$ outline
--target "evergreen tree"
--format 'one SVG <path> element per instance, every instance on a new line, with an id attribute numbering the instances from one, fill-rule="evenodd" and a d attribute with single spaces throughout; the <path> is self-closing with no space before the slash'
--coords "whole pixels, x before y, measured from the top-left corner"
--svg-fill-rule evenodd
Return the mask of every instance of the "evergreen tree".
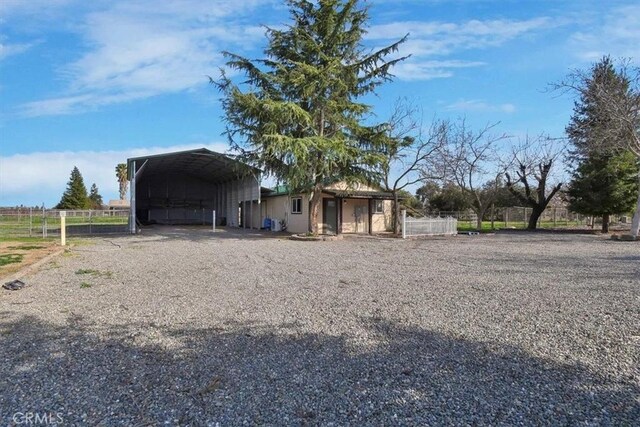
<path id="1" fill-rule="evenodd" d="M 91 209 L 101 209 L 103 204 L 103 199 L 101 195 L 99 194 L 97 186 L 95 183 L 93 183 L 90 190 L 89 196 L 88 196 L 90 201 Z"/>
<path id="2" fill-rule="evenodd" d="M 628 95 L 630 80 L 617 72 L 610 57 L 606 56 L 599 62 L 593 65 L 590 76 L 582 83 L 585 87 L 581 90 L 579 99 L 574 104 L 574 113 L 566 130 L 567 134 L 572 145 L 569 158 L 574 164 L 586 159 L 592 155 L 607 155 L 619 150 L 621 144 L 620 139 L 628 138 L 619 127 L 616 111 L 611 108 L 611 104 L 617 100 L 621 103 Z M 608 96 L 602 95 L 603 90 Z"/>
<path id="3" fill-rule="evenodd" d="M 430 209 L 437 211 L 453 212 L 464 211 L 470 209 L 472 205 L 472 201 L 467 193 L 465 193 L 463 189 L 452 183 L 446 183 L 443 187 L 436 195 L 431 198 L 430 203 Z"/>
<path id="4" fill-rule="evenodd" d="M 75 165 L 71 173 L 70 179 L 67 184 L 67 188 L 63 194 L 61 200 L 56 207 L 56 209 L 88 209 L 90 206 L 90 202 L 87 194 L 87 190 L 80 172 Z"/>
<path id="5" fill-rule="evenodd" d="M 616 213 L 622 213 L 633 209 L 633 199 L 638 197 L 638 153 L 634 156 L 631 150 L 633 146 L 633 132 L 621 124 L 621 115 L 620 110 L 638 96 L 630 89 L 630 79 L 626 73 L 617 71 L 611 58 L 607 56 L 592 66 L 591 74 L 580 79 L 578 89 L 581 97 L 575 102 L 573 115 L 566 131 L 572 146 L 569 159 L 575 169 L 570 187 L 569 195 L 572 209 L 583 214 L 603 215 L 603 231 L 608 231 L 609 215 Z M 629 120 L 633 123 L 637 123 L 637 117 L 629 115 Z M 631 189 L 630 184 L 635 181 L 635 189 Z M 630 177 L 635 172 L 636 178 Z"/>
<path id="6" fill-rule="evenodd" d="M 638 166 L 636 158 L 632 153 L 628 152 L 620 155 L 604 156 L 593 155 L 582 161 L 573 173 L 573 178 L 567 193 L 569 197 L 570 209 L 581 214 L 603 216 L 602 231 L 606 233 L 609 229 L 610 215 L 617 213 L 627 213 L 633 211 L 637 192 L 637 182 Z"/>
<path id="7" fill-rule="evenodd" d="M 405 39 L 368 54 L 362 45 L 368 14 L 358 0 L 322 0 L 315 2 L 304 0 L 288 0 L 292 24 L 282 29 L 267 29 L 266 59 L 253 61 L 225 51 L 228 67 L 246 75 L 244 90 L 232 82 L 224 73 L 217 85 L 223 93 L 223 106 L 228 124 L 226 133 L 232 146 L 241 152 L 241 159 L 257 166 L 289 185 L 291 191 L 308 191 L 311 195 L 311 232 L 316 235 L 322 188 L 331 180 L 342 179 L 348 181 L 377 179 L 372 167 L 385 159 L 380 153 L 384 131 L 384 126 L 363 126 L 362 121 L 370 112 L 370 106 L 357 101 L 363 96 L 372 92 L 381 84 L 390 79 L 390 67 L 405 58 L 387 59 Z"/>

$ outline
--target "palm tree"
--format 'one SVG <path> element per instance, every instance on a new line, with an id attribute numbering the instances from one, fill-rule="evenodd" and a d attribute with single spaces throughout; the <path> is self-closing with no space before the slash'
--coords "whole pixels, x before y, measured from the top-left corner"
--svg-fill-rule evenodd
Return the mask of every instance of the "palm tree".
<path id="1" fill-rule="evenodd" d="M 119 193 L 121 201 L 126 199 L 127 188 L 128 186 L 127 165 L 125 163 L 121 163 L 116 166 L 115 170 L 117 179 L 119 184 Z"/>

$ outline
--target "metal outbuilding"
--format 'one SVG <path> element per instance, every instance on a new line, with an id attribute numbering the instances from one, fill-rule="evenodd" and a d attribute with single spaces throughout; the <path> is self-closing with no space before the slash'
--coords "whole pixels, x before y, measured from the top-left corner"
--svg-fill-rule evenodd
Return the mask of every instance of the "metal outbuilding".
<path id="1" fill-rule="evenodd" d="M 261 171 L 225 155 L 203 148 L 191 150 L 132 158 L 127 160 L 128 174 L 130 185 L 130 231 L 135 234 L 137 224 L 212 224 L 215 218 L 216 225 L 240 226 L 247 228 L 260 228 L 260 189 Z"/>

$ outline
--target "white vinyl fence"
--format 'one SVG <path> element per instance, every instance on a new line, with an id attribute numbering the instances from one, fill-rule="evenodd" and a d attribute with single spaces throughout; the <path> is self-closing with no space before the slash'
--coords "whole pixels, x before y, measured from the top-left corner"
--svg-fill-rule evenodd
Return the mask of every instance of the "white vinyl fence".
<path id="1" fill-rule="evenodd" d="M 408 237 L 421 236 L 448 235 L 457 235 L 457 219 L 452 217 L 441 218 L 437 217 L 431 218 L 427 217 L 419 218 L 407 217 L 405 209 L 402 212 L 402 236 L 404 240 Z"/>

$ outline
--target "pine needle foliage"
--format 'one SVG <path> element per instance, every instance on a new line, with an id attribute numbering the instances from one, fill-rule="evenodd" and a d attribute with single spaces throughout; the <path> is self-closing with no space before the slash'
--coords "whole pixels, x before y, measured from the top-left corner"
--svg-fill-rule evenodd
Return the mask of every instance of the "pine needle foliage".
<path id="1" fill-rule="evenodd" d="M 74 167 L 72 171 L 65 191 L 62 196 L 61 200 L 56 207 L 56 209 L 90 209 L 90 202 L 85 184 L 82 176 L 78 168 Z"/>
<path id="2" fill-rule="evenodd" d="M 362 43 L 368 16 L 367 8 L 361 6 L 359 0 L 288 0 L 291 23 L 282 29 L 266 28 L 267 46 L 264 59 L 251 60 L 230 52 L 224 52 L 228 69 L 245 76 L 245 80 L 237 85 L 225 72 L 215 83 L 224 95 L 222 103 L 227 123 L 226 133 L 232 147 L 240 153 L 240 159 L 260 168 L 280 181 L 286 183 L 293 192 L 311 192 L 311 232 L 317 233 L 317 216 L 322 188 L 333 180 L 358 181 L 377 181 L 375 166 L 384 161 L 385 125 L 363 125 L 371 115 L 371 107 L 361 101 L 362 96 L 375 92 L 377 87 L 391 79 L 390 69 L 406 57 L 390 58 L 405 40 L 407 36 L 388 46 L 370 51 L 364 48 Z"/>

